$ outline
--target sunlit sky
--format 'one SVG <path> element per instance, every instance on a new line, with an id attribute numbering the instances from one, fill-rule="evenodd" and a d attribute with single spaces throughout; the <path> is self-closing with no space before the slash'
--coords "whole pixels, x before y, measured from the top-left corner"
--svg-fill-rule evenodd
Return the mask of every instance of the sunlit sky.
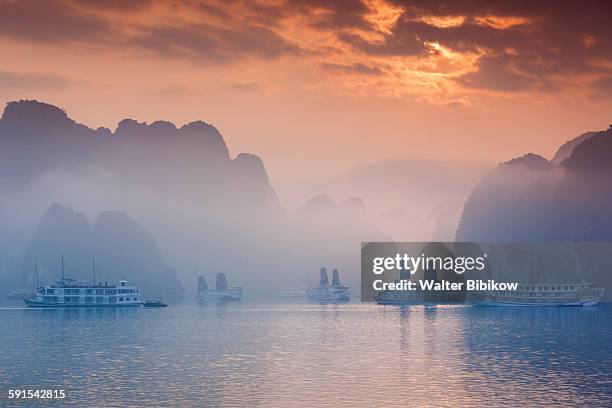
<path id="1" fill-rule="evenodd" d="M 114 129 L 118 121 L 127 116 L 141 121 L 168 120 L 180 124 L 200 118 L 219 127 L 233 155 L 245 151 L 262 156 L 274 185 L 281 186 L 339 173 L 364 163 L 414 156 L 451 160 L 505 160 L 530 151 L 550 157 L 561 143 L 585 131 L 607 128 L 612 119 L 612 31 L 609 20 L 612 12 L 611 2 L 508 2 L 439 0 L 403 1 L 372 0 L 331 2 L 316 0 L 280 1 L 154 1 L 86 0 L 0 1 L 0 101 L 38 99 L 63 107 L 73 119 L 93 127 L 104 126 Z"/>

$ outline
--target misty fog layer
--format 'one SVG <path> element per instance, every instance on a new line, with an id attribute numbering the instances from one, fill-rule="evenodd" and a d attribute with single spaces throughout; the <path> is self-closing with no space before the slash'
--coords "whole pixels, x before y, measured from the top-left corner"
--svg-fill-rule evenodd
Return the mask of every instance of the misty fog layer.
<path id="1" fill-rule="evenodd" d="M 289 213 L 282 207 L 271 185 L 262 160 L 253 154 L 241 153 L 232 159 L 222 136 L 212 125 L 199 121 L 178 127 L 168 122 L 140 123 L 131 119 L 122 120 L 115 131 L 104 128 L 93 130 L 70 119 L 64 111 L 54 106 L 33 101 L 8 103 L 0 123 L 1 172 L 0 185 L 5 195 L 0 208 L 0 250 L 2 287 L 7 289 L 30 285 L 36 266 L 43 284 L 59 277 L 61 252 L 64 256 L 67 274 L 79 279 L 92 278 L 92 256 L 96 258 L 97 279 L 103 282 L 127 277 L 141 287 L 146 296 L 191 296 L 195 290 L 197 276 L 204 275 L 210 280 L 219 272 L 226 272 L 231 284 L 242 284 L 248 294 L 269 293 L 283 287 L 300 286 L 323 265 L 338 268 L 343 281 L 355 287 L 358 283 L 360 242 L 365 241 L 415 238 L 430 239 L 437 224 L 437 206 L 456 200 L 449 212 L 459 213 L 462 195 L 455 190 L 440 188 L 437 193 L 425 188 L 432 180 L 415 184 L 415 171 L 407 171 L 413 181 L 397 179 L 399 184 L 385 183 L 386 174 L 396 170 L 362 170 L 354 177 L 366 183 L 342 181 L 346 186 L 322 186 L 322 190 L 334 195 L 336 200 L 317 194 L 295 212 Z M 374 189 L 376 196 L 370 195 L 372 208 L 353 193 L 366 194 L 374 184 L 388 187 Z M 414 184 L 411 194 L 420 199 L 406 199 L 404 183 Z M 447 223 L 446 234 L 454 234 L 454 214 Z"/>
<path id="2" fill-rule="evenodd" d="M 609 232 L 609 170 L 609 131 L 583 135 L 561 147 L 552 162 L 532 154 L 501 165 L 489 175 L 487 163 L 447 163 L 415 158 L 371 164 L 304 187 L 304 194 L 312 197 L 295 211 L 287 211 L 278 198 L 260 157 L 243 152 L 232 158 L 221 134 L 215 127 L 199 120 L 180 127 L 162 120 L 148 124 L 129 119 L 122 120 L 114 131 L 105 128 L 91 129 L 70 119 L 62 109 L 32 100 L 8 103 L 0 122 L 0 187 L 4 194 L 0 207 L 0 286 L 5 290 L 32 285 L 36 266 L 43 285 L 59 277 L 62 252 L 67 276 L 83 279 L 92 279 L 92 257 L 96 259 L 96 277 L 99 282 L 127 278 L 142 288 L 144 296 L 193 296 L 200 274 L 212 281 L 218 272 L 226 273 L 231 285 L 241 284 L 248 295 L 270 294 L 283 287 L 297 287 L 316 275 L 321 266 L 340 269 L 340 279 L 349 286 L 358 287 L 361 241 L 427 241 L 520 239 L 525 240 L 610 239 Z"/>

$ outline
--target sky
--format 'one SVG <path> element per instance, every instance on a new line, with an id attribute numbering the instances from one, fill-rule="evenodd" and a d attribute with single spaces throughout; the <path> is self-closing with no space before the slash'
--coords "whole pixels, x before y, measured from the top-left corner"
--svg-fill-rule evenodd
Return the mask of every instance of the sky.
<path id="1" fill-rule="evenodd" d="M 127 117 L 142 121 L 169 120 L 179 125 L 199 118 L 215 125 L 223 134 L 233 156 L 245 151 L 262 156 L 274 187 L 282 194 L 296 185 L 339 175 L 361 165 L 397 159 L 424 158 L 442 161 L 504 161 L 531 151 L 551 158 L 559 144 L 586 131 L 604 129 L 612 122 L 612 4 L 608 1 L 468 1 L 446 0 L 394 1 L 389 0 L 337 1 L 305 0 L 272 1 L 36 0 L 24 1 L 0 0 L 0 103 L 21 99 L 37 99 L 60 106 L 74 119 L 89 126 L 115 128 L 118 121 Z"/>

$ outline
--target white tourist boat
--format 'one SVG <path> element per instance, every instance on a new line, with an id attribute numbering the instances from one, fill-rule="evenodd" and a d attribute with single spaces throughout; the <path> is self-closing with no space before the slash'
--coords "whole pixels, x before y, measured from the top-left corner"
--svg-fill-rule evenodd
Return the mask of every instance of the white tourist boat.
<path id="1" fill-rule="evenodd" d="M 345 286 L 340 283 L 339 276 L 337 269 L 333 269 L 332 285 L 329 284 L 327 270 L 323 267 L 320 271 L 320 285 L 313 288 L 309 288 L 306 292 L 306 296 L 310 301 L 322 303 L 335 303 L 346 302 L 350 300 L 350 292 L 347 286 Z"/>
<path id="2" fill-rule="evenodd" d="M 216 282 L 215 289 L 209 289 L 206 279 L 203 275 L 198 278 L 198 297 L 201 302 L 215 301 L 219 302 L 232 301 L 240 301 L 242 297 L 242 290 L 241 286 L 228 287 L 227 279 L 224 273 L 218 273 L 216 276 Z"/>
<path id="3" fill-rule="evenodd" d="M 23 299 L 28 307 L 37 308 L 97 307 L 137 307 L 141 306 L 140 294 L 138 288 L 130 284 L 125 280 L 121 280 L 115 283 L 101 282 L 96 283 L 95 278 L 95 261 L 92 259 L 93 274 L 94 278 L 93 283 L 83 280 L 77 280 L 64 277 L 64 262 L 62 254 L 61 263 L 61 278 L 54 284 L 48 286 L 38 287 L 33 297 Z"/>
<path id="4" fill-rule="evenodd" d="M 527 283 L 519 284 L 515 290 L 482 291 L 474 294 L 472 303 L 475 306 L 503 307 L 508 306 L 523 306 L 527 307 L 540 306 L 552 307 L 559 306 L 593 306 L 599 303 L 604 293 L 604 288 L 602 285 L 585 281 L 579 282 L 563 282 Z"/>
<path id="5" fill-rule="evenodd" d="M 91 283 L 87 281 L 77 280 L 66 278 L 61 278 L 55 284 L 38 288 L 35 296 L 24 300 L 28 307 L 43 308 L 92 307 L 139 307 L 141 303 L 139 290 L 134 285 L 129 285 L 127 281 L 121 280 L 115 283 Z"/>

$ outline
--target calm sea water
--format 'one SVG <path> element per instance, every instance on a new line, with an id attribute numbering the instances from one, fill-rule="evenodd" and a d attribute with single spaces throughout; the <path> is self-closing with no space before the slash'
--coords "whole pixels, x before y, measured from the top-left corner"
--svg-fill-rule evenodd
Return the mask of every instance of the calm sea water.
<path id="1" fill-rule="evenodd" d="M 591 308 L 472 308 L 468 306 L 408 307 L 403 308 L 365 304 L 328 305 L 247 303 L 212 306 L 183 305 L 165 309 L 113 310 L 32 310 L 8 307 L 0 309 L 0 406 L 157 407 L 258 406 L 304 407 L 323 406 L 612 406 L 612 303 Z M 45 388 L 66 390 L 67 398 L 62 401 L 13 402 L 7 399 L 8 388 Z"/>

